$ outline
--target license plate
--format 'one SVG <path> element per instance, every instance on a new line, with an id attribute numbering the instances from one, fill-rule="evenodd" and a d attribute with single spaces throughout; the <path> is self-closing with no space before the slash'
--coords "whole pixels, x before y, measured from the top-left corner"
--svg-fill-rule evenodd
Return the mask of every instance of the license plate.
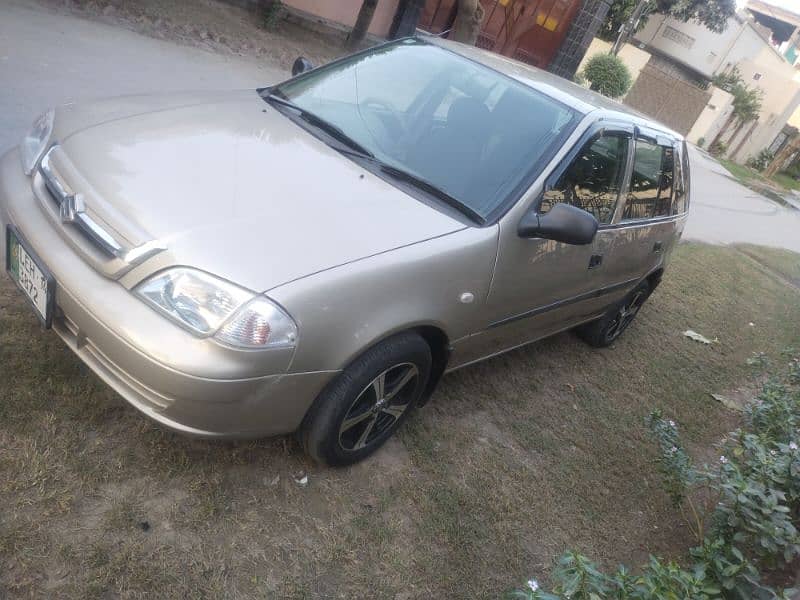
<path id="1" fill-rule="evenodd" d="M 33 251 L 28 247 L 14 228 L 9 226 L 6 231 L 6 268 L 12 279 L 22 291 L 34 307 L 35 311 L 46 327 L 51 327 L 55 283 L 52 276 Z"/>

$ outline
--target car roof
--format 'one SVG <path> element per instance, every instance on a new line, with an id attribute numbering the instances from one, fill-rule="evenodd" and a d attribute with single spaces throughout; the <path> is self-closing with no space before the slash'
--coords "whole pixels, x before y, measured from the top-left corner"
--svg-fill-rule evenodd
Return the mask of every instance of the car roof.
<path id="1" fill-rule="evenodd" d="M 668 127 L 625 105 L 554 74 L 499 54 L 468 45 L 451 41 L 434 36 L 422 34 L 417 36 L 421 40 L 451 51 L 504 74 L 587 115 L 591 113 L 598 119 L 617 119 L 654 130 L 672 137 L 678 141 L 682 141 L 684 137 Z"/>

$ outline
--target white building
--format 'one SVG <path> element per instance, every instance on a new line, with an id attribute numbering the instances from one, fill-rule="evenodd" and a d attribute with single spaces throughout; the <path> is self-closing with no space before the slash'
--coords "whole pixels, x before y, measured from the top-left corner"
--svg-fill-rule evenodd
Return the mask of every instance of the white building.
<path id="1" fill-rule="evenodd" d="M 731 138 L 736 128 L 728 129 L 723 139 L 728 145 L 728 158 L 743 162 L 771 144 L 800 105 L 800 72 L 772 45 L 772 31 L 758 23 L 745 11 L 730 19 L 724 33 L 715 33 L 695 21 L 686 23 L 664 15 L 652 15 L 644 27 L 635 37 L 635 44 L 668 61 L 689 80 L 697 81 L 700 85 L 737 66 L 746 85 L 762 90 L 762 108 L 757 120 L 739 129 L 738 134 Z M 716 132 L 722 127 L 723 123 L 716 122 Z"/>

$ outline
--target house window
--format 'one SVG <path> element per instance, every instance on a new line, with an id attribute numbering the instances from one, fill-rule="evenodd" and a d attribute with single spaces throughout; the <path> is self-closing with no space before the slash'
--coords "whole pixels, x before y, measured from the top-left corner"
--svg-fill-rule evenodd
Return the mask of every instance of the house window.
<path id="1" fill-rule="evenodd" d="M 670 26 L 666 26 L 662 33 L 662 37 L 666 38 L 688 49 L 692 48 L 696 39 Z"/>
<path id="2" fill-rule="evenodd" d="M 762 74 L 757 72 L 753 74 L 753 80 L 759 81 L 762 77 Z"/>

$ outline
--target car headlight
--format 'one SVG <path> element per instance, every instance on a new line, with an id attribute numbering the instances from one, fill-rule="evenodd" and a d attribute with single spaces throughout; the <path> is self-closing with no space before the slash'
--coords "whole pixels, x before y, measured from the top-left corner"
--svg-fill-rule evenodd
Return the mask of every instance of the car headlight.
<path id="1" fill-rule="evenodd" d="M 24 171 L 26 175 L 30 175 L 33 171 L 47 148 L 49 143 L 53 128 L 54 116 L 54 110 L 50 109 L 36 119 L 31 129 L 23 139 L 20 145 L 20 152 Z"/>
<path id="2" fill-rule="evenodd" d="M 188 268 L 180 267 L 162 272 L 144 281 L 135 288 L 135 293 L 161 312 L 200 337 L 215 337 L 222 343 L 239 348 L 256 349 L 295 346 L 298 330 L 292 318 L 277 305 L 264 296 L 258 295 L 209 274 Z"/>

